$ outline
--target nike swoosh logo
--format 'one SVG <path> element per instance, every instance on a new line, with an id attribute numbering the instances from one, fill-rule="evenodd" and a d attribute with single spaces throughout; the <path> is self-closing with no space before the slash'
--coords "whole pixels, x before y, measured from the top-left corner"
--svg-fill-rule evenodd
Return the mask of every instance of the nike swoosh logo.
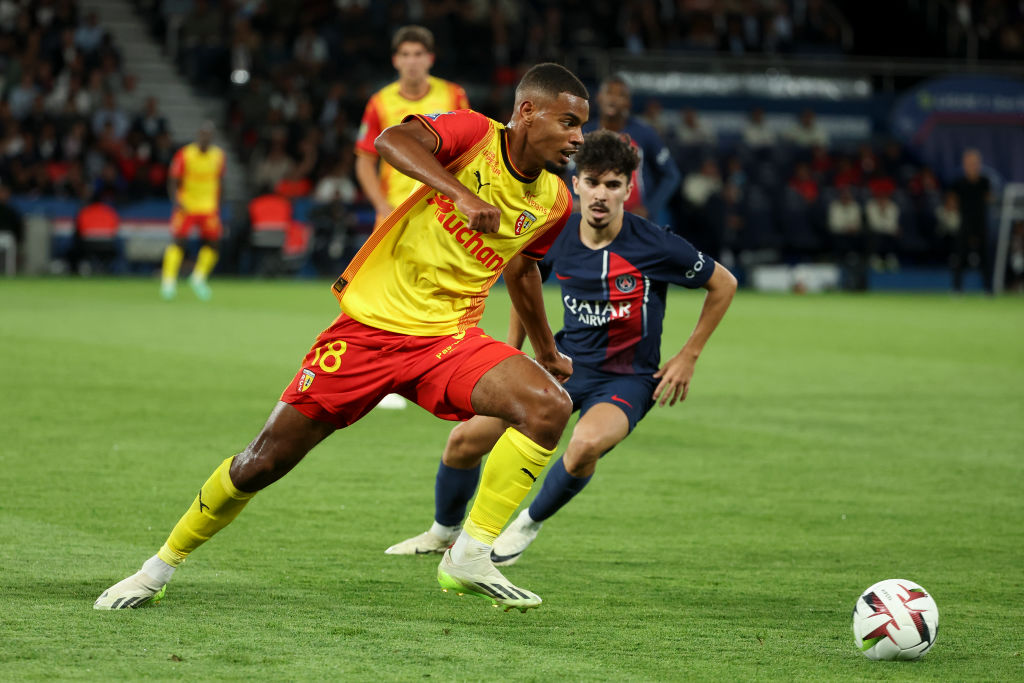
<path id="1" fill-rule="evenodd" d="M 562 280 L 566 280 L 571 279 L 571 276 L 564 276 L 560 274 L 556 273 L 555 275 L 557 279 Z"/>
<path id="2" fill-rule="evenodd" d="M 629 402 L 616 395 L 611 396 L 611 400 L 620 402 L 630 407 L 631 408 L 633 407 Z"/>
<path id="3" fill-rule="evenodd" d="M 503 562 L 515 558 L 521 555 L 521 552 L 515 553 L 508 555 L 499 555 L 492 550 L 490 557 L 493 564 Z"/>
<path id="4" fill-rule="evenodd" d="M 535 482 L 537 479 L 535 475 L 530 471 L 527 468 L 523 467 L 525 468 L 521 468 L 521 471 L 531 478 L 531 480 Z"/>

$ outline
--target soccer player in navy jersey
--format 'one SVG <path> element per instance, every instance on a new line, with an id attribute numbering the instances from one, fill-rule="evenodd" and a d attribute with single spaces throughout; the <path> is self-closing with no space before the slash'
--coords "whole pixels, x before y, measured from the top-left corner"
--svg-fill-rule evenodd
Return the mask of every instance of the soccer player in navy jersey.
<path id="1" fill-rule="evenodd" d="M 614 132 L 598 131 L 587 134 L 576 158 L 577 173 L 571 181 L 581 201 L 581 214 L 574 214 L 545 257 L 541 266 L 553 273 L 561 288 L 564 326 L 555 336 L 558 350 L 573 359 L 574 373 L 564 385 L 580 415 L 565 454 L 553 464 L 535 500 L 497 537 L 491 554 L 495 565 L 513 564 L 536 536 L 543 523 L 584 488 L 593 475 L 599 458 L 620 443 L 655 404 L 674 405 L 687 397 L 697 359 L 731 303 L 737 284 L 734 275 L 682 238 L 624 210 L 624 203 L 634 189 L 630 179 L 640 160 L 633 147 Z M 480 461 L 507 427 L 500 419 L 476 416 L 452 429 L 435 480 L 435 522 L 428 531 L 386 549 L 387 554 L 420 554 L 442 552 L 456 537 L 479 477 Z M 696 326 L 681 350 L 663 364 L 659 360 L 667 288 L 669 283 L 708 290 Z M 509 344 L 519 347 L 525 335 L 513 314 Z"/>
<path id="2" fill-rule="evenodd" d="M 625 210 L 660 224 L 669 222 L 668 203 L 673 195 L 680 190 L 681 173 L 668 148 L 655 129 L 632 114 L 631 89 L 624 76 L 613 74 L 602 81 L 596 98 L 600 117 L 584 125 L 584 133 L 599 129 L 615 131 L 637 151 L 640 161 L 637 169 L 631 174 L 632 190 L 625 202 Z"/>

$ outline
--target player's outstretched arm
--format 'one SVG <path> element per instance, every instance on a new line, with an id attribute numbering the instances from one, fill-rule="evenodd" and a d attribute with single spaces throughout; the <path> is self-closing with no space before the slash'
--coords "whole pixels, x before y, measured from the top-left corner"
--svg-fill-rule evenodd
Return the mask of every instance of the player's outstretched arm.
<path id="1" fill-rule="evenodd" d="M 536 360 L 558 380 L 564 382 L 572 373 L 571 359 L 557 351 L 551 330 L 547 320 L 542 293 L 542 279 L 536 262 L 520 255 L 510 261 L 503 273 L 514 310 L 513 315 L 517 316 L 532 345 Z M 510 323 L 510 338 L 512 331 L 512 323 Z"/>
<path id="2" fill-rule="evenodd" d="M 694 330 L 682 349 L 665 363 L 653 376 L 661 379 L 653 394 L 655 401 L 662 405 L 673 405 L 687 397 L 696 362 L 706 343 L 724 316 L 732 300 L 737 288 L 737 280 L 728 269 L 716 262 L 712 275 L 704 285 L 707 292 L 701 312 Z"/>
<path id="3" fill-rule="evenodd" d="M 485 233 L 494 233 L 498 231 L 501 213 L 498 208 L 478 198 L 474 193 L 455 178 L 434 156 L 434 149 L 438 138 L 421 123 L 415 119 L 385 129 L 375 140 L 374 145 L 379 155 L 401 173 L 420 181 L 454 200 L 457 208 L 467 219 L 468 228 Z"/>

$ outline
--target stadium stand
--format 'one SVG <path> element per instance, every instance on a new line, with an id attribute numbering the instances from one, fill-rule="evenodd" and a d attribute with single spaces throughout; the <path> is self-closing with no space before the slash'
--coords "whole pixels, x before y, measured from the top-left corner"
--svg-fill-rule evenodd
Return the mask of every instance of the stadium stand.
<path id="1" fill-rule="evenodd" d="M 155 40 L 195 88 L 224 101 L 222 126 L 245 167 L 246 203 L 268 185 L 292 203 L 297 221 L 330 214 L 326 207 L 334 202 L 344 238 L 308 236 L 309 263 L 296 269 L 309 274 L 339 264 L 338 249 L 349 254 L 372 227 L 372 213 L 352 181 L 352 145 L 363 106 L 374 89 L 392 78 L 387 41 L 377 39 L 408 23 L 429 26 L 439 43 L 434 70 L 465 85 L 473 107 L 494 118 L 507 119 L 513 85 L 523 68 L 546 58 L 567 63 L 592 84 L 619 65 L 668 73 L 701 64 L 714 74 L 747 73 L 779 65 L 788 70 L 831 68 L 846 79 L 863 73 L 876 107 L 864 110 L 852 129 L 838 107 L 812 97 L 784 100 L 732 98 L 725 113 L 707 98 L 662 96 L 637 87 L 636 105 L 667 140 L 685 179 L 673 203 L 675 227 L 713 254 L 743 263 L 833 260 L 836 246 L 828 226 L 829 206 L 846 187 L 863 215 L 879 201 L 898 209 L 898 230 L 891 235 L 894 260 L 902 264 L 943 264 L 950 240 L 936 213 L 953 178 L 928 163 L 888 132 L 883 113 L 897 92 L 940 70 L 941 66 L 884 67 L 864 59 L 881 56 L 927 58 L 993 59 L 1011 63 L 1024 55 L 1024 12 L 1018 4 L 963 0 L 893 6 L 883 23 L 867 8 L 824 0 L 691 0 L 675 3 L 507 2 L 252 2 L 196 0 L 130 0 Z M 144 96 L 99 16 L 71 0 L 35 4 L 6 1 L 0 14 L 0 51 L 4 80 L 0 119 L 0 172 L 16 197 L 52 197 L 84 202 L 98 198 L 113 205 L 166 196 L 167 163 L 190 131 L 173 131 L 156 98 Z M 239 235 L 249 213 L 242 202 L 227 227 L 237 251 L 251 248 Z M 222 267 L 243 269 L 251 261 L 228 252 Z M 328 200 L 314 190 L 326 183 L 346 188 Z"/>

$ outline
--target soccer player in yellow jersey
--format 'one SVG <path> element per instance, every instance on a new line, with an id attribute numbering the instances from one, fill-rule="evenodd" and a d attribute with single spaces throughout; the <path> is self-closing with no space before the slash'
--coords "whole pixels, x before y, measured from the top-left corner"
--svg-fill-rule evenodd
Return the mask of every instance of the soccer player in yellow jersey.
<path id="1" fill-rule="evenodd" d="M 371 96 L 364 111 L 358 138 L 355 144 L 356 161 L 355 170 L 361 189 L 376 211 L 376 225 L 380 225 L 389 213 L 411 194 L 416 184 L 416 180 L 397 171 L 385 161 L 381 161 L 373 143 L 384 129 L 402 122 L 410 114 L 432 114 L 469 108 L 466 92 L 458 85 L 430 75 L 430 69 L 434 62 L 434 38 L 430 30 L 419 26 L 404 26 L 396 32 L 392 41 L 392 63 L 399 76 L 398 80 L 386 86 Z"/>
<path id="2" fill-rule="evenodd" d="M 517 88 L 512 120 L 506 126 L 470 110 L 411 116 L 376 139 L 376 149 L 395 169 L 418 180 L 415 190 L 376 230 L 333 286 L 343 312 L 316 340 L 258 436 L 242 452 L 221 462 L 161 547 L 135 574 L 110 587 L 94 603 L 96 609 L 134 608 L 160 597 L 177 567 L 200 545 L 234 519 L 252 496 L 290 471 L 320 440 L 362 418 L 385 394 L 395 391 L 441 418 L 464 421 L 476 414 L 497 417 L 510 426 L 495 443 L 483 471 L 477 496 L 460 536 L 443 556 L 436 575 L 445 590 L 478 595 L 504 607 L 524 610 L 541 604 L 539 596 L 510 582 L 491 564 L 491 545 L 552 456 L 573 407 L 561 384 L 572 373 L 571 361 L 558 352 L 544 310 L 537 260 L 543 256 L 572 213 L 569 191 L 554 173 L 564 169 L 582 140 L 581 127 L 589 116 L 588 91 L 572 73 L 557 64 L 540 64 L 527 71 Z M 490 288 L 501 274 L 535 352 L 537 361 L 487 335 L 477 326 Z"/>
<path id="3" fill-rule="evenodd" d="M 225 155 L 222 149 L 212 144 L 213 124 L 206 121 L 200 128 L 195 141 L 180 149 L 172 159 L 168 182 L 173 209 L 171 219 L 172 243 L 165 249 L 162 268 L 161 296 L 166 300 L 173 299 L 176 293 L 177 278 L 184 255 L 185 246 L 192 227 L 198 227 L 202 244 L 190 280 L 191 287 L 201 300 L 208 300 L 211 295 L 207 280 L 218 258 L 218 245 L 223 231 L 219 215 L 221 180 L 225 167 Z"/>
<path id="4" fill-rule="evenodd" d="M 381 161 L 373 143 L 384 129 L 400 123 L 410 114 L 428 115 L 469 108 L 468 99 L 462 87 L 429 74 L 434 61 L 434 40 L 432 32 L 428 28 L 412 25 L 400 28 L 394 35 L 392 41 L 392 63 L 399 75 L 398 80 L 377 91 L 370 99 L 365 108 L 355 149 L 356 159 L 355 172 L 361 188 L 374 207 L 376 215 L 375 227 L 379 227 L 386 217 L 411 194 L 417 183 L 414 179 L 397 171 L 385 161 Z M 386 409 L 405 409 L 408 402 L 398 394 L 388 394 L 378 403 L 379 407 Z"/>

